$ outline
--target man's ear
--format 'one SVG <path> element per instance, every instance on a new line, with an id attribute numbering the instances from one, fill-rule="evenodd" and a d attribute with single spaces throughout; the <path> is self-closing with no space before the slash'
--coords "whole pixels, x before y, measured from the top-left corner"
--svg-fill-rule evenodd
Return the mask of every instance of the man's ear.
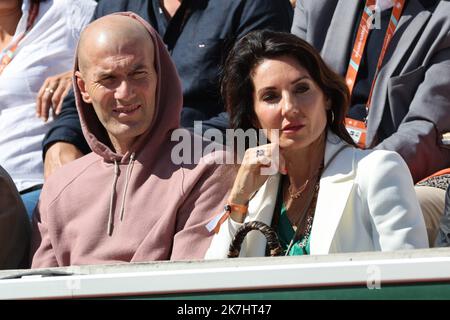
<path id="1" fill-rule="evenodd" d="M 89 103 L 89 104 L 92 103 L 92 100 L 89 94 L 86 89 L 86 84 L 80 71 L 76 71 L 75 73 L 77 85 L 81 93 L 82 98 L 84 102 Z"/>

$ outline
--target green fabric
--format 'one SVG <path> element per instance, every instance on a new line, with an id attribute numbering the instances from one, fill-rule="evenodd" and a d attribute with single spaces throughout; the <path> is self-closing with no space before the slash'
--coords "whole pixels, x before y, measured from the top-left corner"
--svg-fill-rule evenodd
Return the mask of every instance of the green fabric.
<path id="1" fill-rule="evenodd" d="M 287 216 L 287 210 L 284 203 L 280 186 L 277 199 L 281 205 L 281 210 L 278 221 L 277 230 L 276 230 L 279 240 L 284 252 L 288 249 L 290 242 L 294 236 L 295 232 Z M 304 248 L 300 247 L 300 243 L 305 239 L 302 237 L 293 244 L 287 255 L 291 256 L 302 255 L 310 255 L 310 249 L 309 236 L 306 240 L 306 245 Z M 282 185 L 282 183 L 279 184 Z"/>

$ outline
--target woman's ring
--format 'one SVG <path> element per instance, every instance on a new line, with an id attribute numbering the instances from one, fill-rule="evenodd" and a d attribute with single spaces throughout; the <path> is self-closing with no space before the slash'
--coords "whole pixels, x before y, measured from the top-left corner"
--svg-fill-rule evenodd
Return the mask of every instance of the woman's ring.
<path id="1" fill-rule="evenodd" d="M 49 87 L 47 87 L 47 89 L 46 87 L 44 91 L 46 92 L 50 92 L 48 93 L 52 94 L 54 93 L 54 90 Z"/>
<path id="2" fill-rule="evenodd" d="M 257 149 L 256 152 L 256 156 L 259 157 L 263 157 L 264 155 L 264 150 L 262 149 Z"/>

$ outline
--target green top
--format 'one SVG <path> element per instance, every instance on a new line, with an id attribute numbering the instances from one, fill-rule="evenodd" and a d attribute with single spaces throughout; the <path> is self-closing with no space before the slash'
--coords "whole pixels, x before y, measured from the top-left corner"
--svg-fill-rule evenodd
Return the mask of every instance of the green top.
<path id="1" fill-rule="evenodd" d="M 289 245 L 295 234 L 295 232 L 287 216 L 287 210 L 284 203 L 283 198 L 283 194 L 281 188 L 282 183 L 280 183 L 280 187 L 278 192 L 277 201 L 280 205 L 275 207 L 281 207 L 280 213 L 277 225 L 276 230 L 279 240 L 284 252 L 288 249 Z M 310 249 L 309 236 L 303 236 L 294 243 L 291 247 L 289 251 L 286 255 L 290 256 L 303 255 L 310 255 Z"/>

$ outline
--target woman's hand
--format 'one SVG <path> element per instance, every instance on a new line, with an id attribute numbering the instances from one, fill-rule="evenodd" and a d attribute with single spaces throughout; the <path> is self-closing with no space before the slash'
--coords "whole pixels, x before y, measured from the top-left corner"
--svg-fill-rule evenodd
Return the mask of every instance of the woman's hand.
<path id="1" fill-rule="evenodd" d="M 266 181 L 270 175 L 273 175 L 279 172 L 283 174 L 287 173 L 285 166 L 285 161 L 283 157 L 280 153 L 278 144 L 272 143 L 247 149 L 245 153 L 229 197 L 228 199 L 229 203 L 241 205 L 247 205 L 248 202 L 253 193 L 257 191 Z M 230 215 L 232 219 L 238 222 L 243 222 L 244 216 L 232 212 Z"/>
<path id="2" fill-rule="evenodd" d="M 45 122 L 48 120 L 50 107 L 53 107 L 54 114 L 57 115 L 60 113 L 62 106 L 63 101 L 65 97 L 69 91 L 72 84 L 72 70 L 47 78 L 44 82 L 38 93 L 36 104 L 36 116 L 42 118 Z"/>

